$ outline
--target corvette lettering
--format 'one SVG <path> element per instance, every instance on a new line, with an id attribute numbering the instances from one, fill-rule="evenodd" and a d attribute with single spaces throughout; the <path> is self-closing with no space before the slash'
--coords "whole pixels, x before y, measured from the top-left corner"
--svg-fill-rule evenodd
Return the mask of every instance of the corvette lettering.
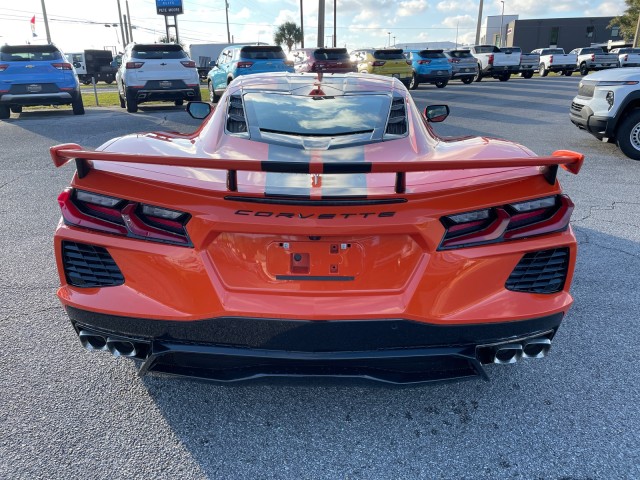
<path id="1" fill-rule="evenodd" d="M 343 218 L 341 219 L 358 218 L 368 218 L 372 217 L 377 218 L 386 218 L 393 217 L 396 212 L 392 211 L 388 211 L 375 213 L 373 212 L 351 213 L 324 213 L 320 214 L 310 213 L 309 214 L 298 212 L 275 212 L 265 211 L 243 210 L 235 210 L 236 215 L 260 217 L 287 218 L 314 219 L 325 220 Z"/>

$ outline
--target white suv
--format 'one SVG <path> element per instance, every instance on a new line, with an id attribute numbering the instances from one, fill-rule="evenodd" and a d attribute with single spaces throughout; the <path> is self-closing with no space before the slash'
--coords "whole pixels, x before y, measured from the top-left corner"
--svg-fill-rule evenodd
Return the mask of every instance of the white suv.
<path id="1" fill-rule="evenodd" d="M 628 157 L 640 161 L 640 68 L 618 68 L 593 73 L 582 79 L 579 85 L 578 95 L 573 99 L 570 109 L 570 120 L 579 128 L 587 131 L 599 139 L 617 143 L 621 151 Z"/>
<path id="2" fill-rule="evenodd" d="M 182 105 L 184 100 L 195 101 L 201 101 L 199 78 L 195 62 L 190 59 L 179 44 L 133 44 L 127 46 L 123 55 L 116 75 L 121 107 L 132 113 L 136 112 L 140 103 L 151 101 L 173 101 L 177 105 Z"/>

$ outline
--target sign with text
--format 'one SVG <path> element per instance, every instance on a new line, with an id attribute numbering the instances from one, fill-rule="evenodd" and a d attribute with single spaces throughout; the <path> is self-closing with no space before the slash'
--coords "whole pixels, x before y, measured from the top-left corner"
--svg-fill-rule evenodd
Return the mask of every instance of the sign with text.
<path id="1" fill-rule="evenodd" d="M 156 0 L 157 14 L 162 15 L 174 15 L 183 14 L 183 4 L 182 0 Z"/>

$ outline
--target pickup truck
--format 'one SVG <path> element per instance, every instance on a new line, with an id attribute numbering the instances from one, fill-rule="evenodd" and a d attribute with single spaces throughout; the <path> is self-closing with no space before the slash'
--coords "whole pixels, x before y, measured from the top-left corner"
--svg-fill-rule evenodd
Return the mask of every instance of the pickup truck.
<path id="1" fill-rule="evenodd" d="M 610 53 L 618 55 L 619 67 L 640 67 L 640 48 L 625 47 L 621 48 L 612 49 Z"/>
<path id="2" fill-rule="evenodd" d="M 577 57 L 574 53 L 566 54 L 562 48 L 540 48 L 532 51 L 532 53 L 540 55 L 538 68 L 540 77 L 546 77 L 549 72 L 554 72 L 569 76 L 572 75 L 576 65 Z"/>
<path id="3" fill-rule="evenodd" d="M 491 77 L 499 79 L 501 81 L 508 81 L 512 73 L 518 73 L 520 68 L 520 51 L 503 52 L 497 47 L 493 45 L 476 45 L 469 47 L 471 54 L 475 57 L 478 64 L 478 72 L 475 79 L 478 83 L 484 77 Z"/>
<path id="4" fill-rule="evenodd" d="M 520 63 L 518 73 L 524 78 L 532 78 L 534 71 L 538 68 L 539 64 L 539 55 L 534 53 L 522 53 L 521 48 L 519 47 L 503 47 L 499 49 L 506 53 L 520 53 Z"/>
<path id="5" fill-rule="evenodd" d="M 576 69 L 580 72 L 581 75 L 586 75 L 593 70 L 603 70 L 609 68 L 618 68 L 618 55 L 604 52 L 601 47 L 585 47 L 583 48 L 576 48 L 570 52 L 577 55 L 576 65 Z"/>

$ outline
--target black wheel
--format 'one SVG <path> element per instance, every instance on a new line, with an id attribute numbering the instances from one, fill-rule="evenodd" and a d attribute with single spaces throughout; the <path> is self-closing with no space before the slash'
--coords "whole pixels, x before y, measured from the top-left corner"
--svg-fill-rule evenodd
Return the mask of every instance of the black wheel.
<path id="1" fill-rule="evenodd" d="M 114 79 L 112 76 L 107 76 L 109 77 L 106 77 L 104 81 L 105 81 L 105 83 L 109 85 L 113 83 Z"/>
<path id="2" fill-rule="evenodd" d="M 627 117 L 622 120 L 616 133 L 617 144 L 621 151 L 628 157 L 635 160 L 640 160 L 640 109 L 635 109 Z"/>
<path id="3" fill-rule="evenodd" d="M 79 92 L 76 98 L 72 103 L 72 108 L 74 116 L 75 115 L 81 115 L 85 114 L 85 109 L 84 109 L 82 97 L 80 93 Z"/>
<path id="4" fill-rule="evenodd" d="M 126 106 L 127 112 L 132 113 L 133 113 L 137 112 L 138 108 L 138 104 L 137 99 L 135 95 L 136 94 L 132 92 L 126 91 Z"/>
<path id="5" fill-rule="evenodd" d="M 481 70 L 480 65 L 478 65 L 478 70 L 474 76 L 474 79 L 476 82 L 480 82 L 482 80 L 483 76 Z"/>
<path id="6" fill-rule="evenodd" d="M 182 106 L 184 104 L 184 100 L 182 99 L 178 99 L 180 100 L 175 100 L 174 103 L 175 106 Z"/>
<path id="7" fill-rule="evenodd" d="M 194 101 L 202 101 L 202 97 L 201 93 L 200 88 L 198 88 L 195 90 L 195 94 L 193 100 Z"/>
<path id="8" fill-rule="evenodd" d="M 437 88 L 444 88 L 447 86 L 448 82 L 448 80 L 443 80 L 439 81 L 436 81 L 435 84 Z"/>
<path id="9" fill-rule="evenodd" d="M 587 75 L 589 72 L 589 70 L 585 62 L 584 62 L 580 64 L 579 71 L 582 76 Z"/>
<path id="10" fill-rule="evenodd" d="M 529 79 L 533 77 L 533 71 L 527 71 L 523 73 L 522 72 L 522 77 L 526 79 Z"/>
<path id="11" fill-rule="evenodd" d="M 572 76 L 573 72 L 573 70 L 565 70 L 564 73 L 565 76 Z"/>
<path id="12" fill-rule="evenodd" d="M 498 77 L 499 81 L 504 82 L 505 82 L 509 80 L 511 75 L 510 74 L 509 72 L 504 72 L 506 73 L 503 73 Z"/>
<path id="13" fill-rule="evenodd" d="M 213 87 L 212 82 L 208 82 L 209 100 L 212 103 L 217 103 L 219 99 L 219 96 L 217 95 L 216 94 Z"/>
<path id="14" fill-rule="evenodd" d="M 126 105 L 125 100 L 121 94 L 119 92 L 119 96 L 120 106 L 122 108 L 126 108 Z"/>
<path id="15" fill-rule="evenodd" d="M 11 106 L 10 108 L 11 112 L 18 114 L 22 112 L 23 108 L 22 106 Z"/>
<path id="16" fill-rule="evenodd" d="M 414 90 L 418 88 L 419 84 L 415 73 L 413 73 L 408 87 L 410 90 Z"/>
<path id="17" fill-rule="evenodd" d="M 0 119 L 9 119 L 10 117 L 11 112 L 9 107 L 5 105 L 0 105 Z"/>
<path id="18" fill-rule="evenodd" d="M 462 77 L 461 80 L 463 84 L 470 84 L 473 82 L 474 78 L 475 77 L 467 76 L 466 77 Z"/>
<path id="19" fill-rule="evenodd" d="M 84 79 L 86 80 L 82 80 L 82 83 L 85 85 L 90 85 L 92 83 L 91 80 L 90 80 Z"/>
<path id="20" fill-rule="evenodd" d="M 541 77 L 545 77 L 548 75 L 549 71 L 548 71 L 543 63 L 542 62 L 539 66 L 539 74 Z"/>

